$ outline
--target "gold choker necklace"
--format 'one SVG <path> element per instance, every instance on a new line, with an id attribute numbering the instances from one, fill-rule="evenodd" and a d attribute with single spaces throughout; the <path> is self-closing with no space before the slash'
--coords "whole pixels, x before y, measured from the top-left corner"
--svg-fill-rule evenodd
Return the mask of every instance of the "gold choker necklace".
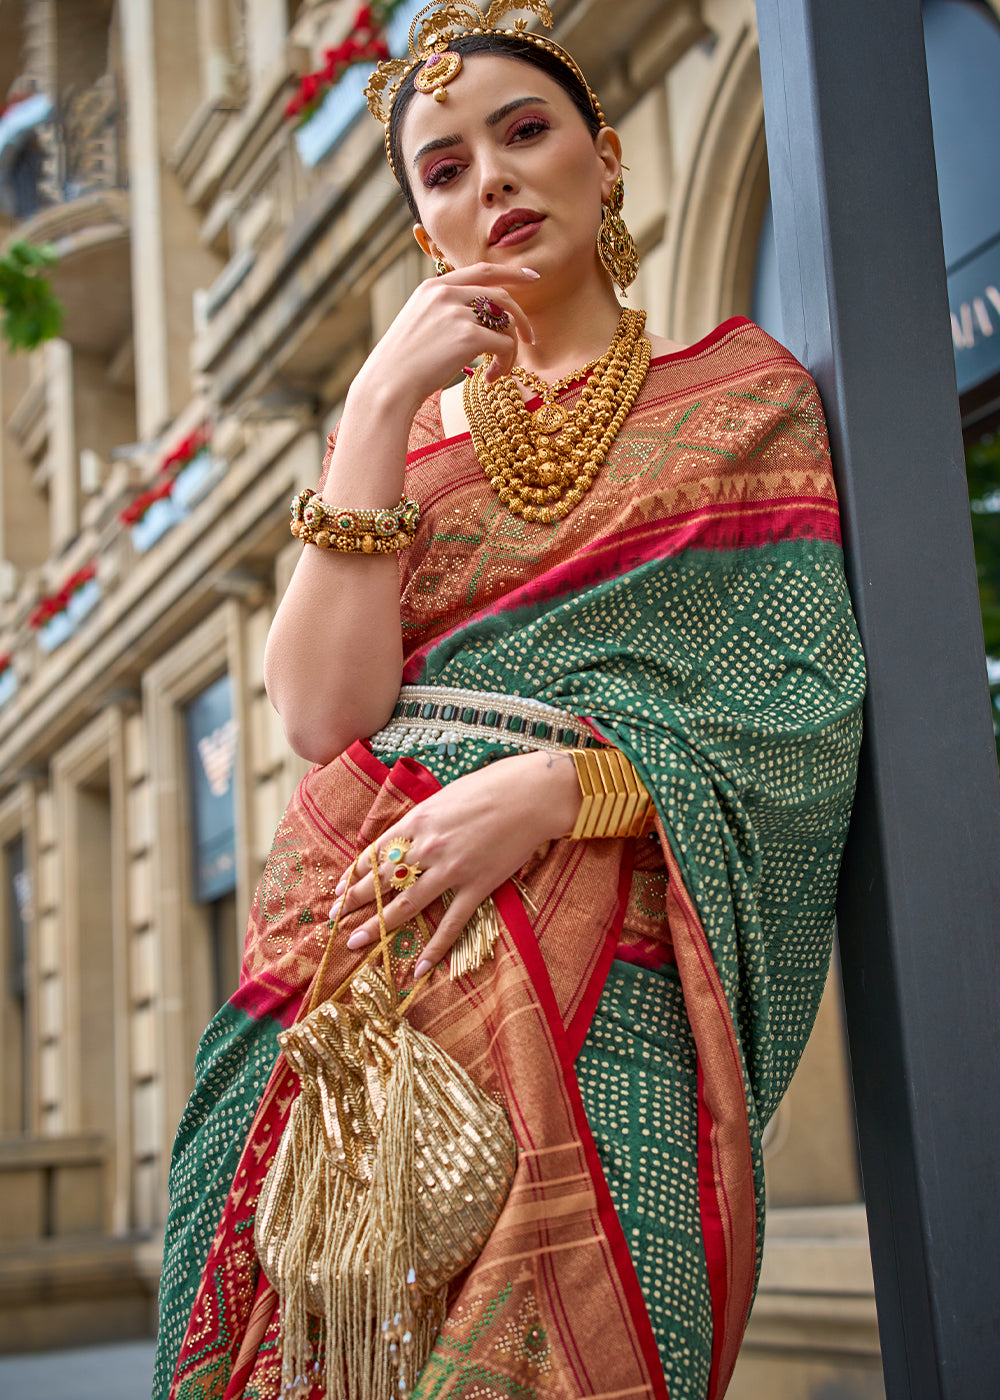
<path id="1" fill-rule="evenodd" d="M 650 358 L 650 342 L 642 335 L 646 313 L 625 308 L 608 350 L 599 359 L 550 386 L 529 371 L 518 368 L 489 385 L 483 376 L 489 357 L 464 384 L 464 405 L 476 454 L 493 489 L 510 512 L 527 520 L 548 523 L 562 518 L 585 496 L 646 379 Z M 569 409 L 554 401 L 557 394 L 585 374 L 587 379 L 576 404 Z M 532 412 L 526 407 L 515 380 L 519 379 L 537 390 L 543 405 Z"/>

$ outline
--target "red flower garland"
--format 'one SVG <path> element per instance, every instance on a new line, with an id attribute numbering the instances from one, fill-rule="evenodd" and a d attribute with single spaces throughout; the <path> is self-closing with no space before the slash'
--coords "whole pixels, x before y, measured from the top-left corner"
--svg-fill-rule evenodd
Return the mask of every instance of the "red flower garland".
<path id="1" fill-rule="evenodd" d="M 2 676 L 8 669 L 11 665 L 13 659 L 12 654 L 8 652 L 9 653 L 0 653 L 0 676 Z"/>
<path id="2" fill-rule="evenodd" d="M 195 429 L 186 437 L 165 457 L 159 468 L 161 472 L 177 472 L 185 466 L 207 446 L 211 440 L 211 426 L 207 422 Z"/>
<path id="3" fill-rule="evenodd" d="M 165 456 L 158 470 L 165 476 L 156 485 L 140 493 L 119 514 L 119 520 L 125 527 L 131 527 L 140 522 L 152 505 L 159 500 L 167 498 L 172 494 L 176 477 L 211 441 L 212 433 L 211 423 L 203 423 L 184 438 Z"/>
<path id="4" fill-rule="evenodd" d="M 360 62 L 374 62 L 390 58 L 385 32 L 386 22 L 401 0 L 388 0 L 387 3 L 364 5 L 356 13 L 350 33 L 340 45 L 324 50 L 324 68 L 302 76 L 296 92 L 285 107 L 286 119 L 297 119 L 300 125 L 311 117 L 329 91 L 340 79 L 350 66 Z"/>
<path id="5" fill-rule="evenodd" d="M 38 94 L 33 91 L 12 98 L 0 107 L 0 119 L 14 108 L 30 98 Z M 0 667 L 0 673 L 2 673 L 2 667 Z"/>
<path id="6" fill-rule="evenodd" d="M 141 520 L 156 501 L 169 497 L 173 492 L 175 480 L 174 475 L 168 475 L 156 485 L 142 492 L 126 507 L 119 514 L 119 522 L 128 527 L 134 526 Z"/>
<path id="7" fill-rule="evenodd" d="M 92 561 L 72 575 L 55 594 L 43 596 L 29 615 L 28 624 L 32 630 L 38 630 L 54 617 L 65 611 L 73 594 L 79 590 L 87 583 L 96 577 L 96 563 Z"/>

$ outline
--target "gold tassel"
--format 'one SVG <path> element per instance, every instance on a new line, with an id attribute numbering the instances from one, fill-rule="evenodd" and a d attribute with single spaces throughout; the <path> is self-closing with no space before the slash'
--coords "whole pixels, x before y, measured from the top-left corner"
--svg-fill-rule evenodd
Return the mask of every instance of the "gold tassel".
<path id="1" fill-rule="evenodd" d="M 474 911 L 452 948 L 450 958 L 450 980 L 454 981 L 468 973 L 475 972 L 484 962 L 493 957 L 496 943 L 500 932 L 498 911 L 492 896 L 488 896 Z M 445 908 L 449 907 L 454 897 L 453 891 L 447 889 L 440 895 Z"/>
<path id="2" fill-rule="evenodd" d="M 491 895 L 476 908 L 452 948 L 450 959 L 450 980 L 454 981 L 468 973 L 475 972 L 484 962 L 493 957 L 500 930 L 498 909 Z M 538 907 L 525 883 L 515 876 L 513 882 L 530 913 L 537 916 Z M 441 900 L 447 910 L 454 898 L 453 890 L 447 889 L 442 892 Z"/>
<path id="3" fill-rule="evenodd" d="M 365 1048 L 388 1080 L 369 1182 L 333 1160 L 317 1096 L 310 1083 L 295 1102 L 282 1148 L 291 1153 L 291 1190 L 272 1213 L 269 1227 L 277 1232 L 287 1220 L 280 1259 L 270 1260 L 269 1276 L 277 1277 L 282 1345 L 282 1397 L 289 1400 L 308 1393 L 317 1364 L 310 1338 L 310 1313 L 322 1318 L 321 1339 L 325 1346 L 325 1383 L 327 1395 L 347 1395 L 353 1400 L 385 1400 L 389 1395 L 405 1398 L 422 1370 L 445 1316 L 446 1286 L 427 1297 L 420 1290 L 413 1267 L 418 1251 L 415 1226 L 417 1181 L 415 1107 L 417 1088 L 412 1028 L 403 1020 L 390 1029 L 384 1020 L 366 1040 Z M 375 992 L 384 1016 L 388 1000 L 383 984 Z M 382 980 L 373 970 L 367 973 L 371 985 Z"/>

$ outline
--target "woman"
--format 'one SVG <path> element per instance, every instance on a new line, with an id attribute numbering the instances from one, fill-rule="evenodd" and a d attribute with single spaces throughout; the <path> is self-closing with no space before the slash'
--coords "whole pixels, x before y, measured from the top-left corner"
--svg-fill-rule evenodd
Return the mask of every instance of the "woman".
<path id="1" fill-rule="evenodd" d="M 266 657 L 266 686 L 295 749 L 315 762 L 279 827 L 250 919 L 241 989 L 207 1030 L 174 1156 L 161 1300 L 157 1396 L 321 1396 L 323 1372 L 281 1377 L 281 1309 L 253 1248 L 254 1205 L 299 1087 L 275 1040 L 318 992 L 326 997 L 380 936 L 370 849 L 375 849 L 385 917 L 398 973 L 421 980 L 408 1015 L 507 1108 L 519 1151 L 512 1190 L 479 1260 L 450 1286 L 446 1316 L 414 1396 L 643 1395 L 699 1400 L 725 1392 L 753 1297 L 764 1225 L 760 1132 L 787 1086 L 814 1017 L 828 968 L 835 884 L 853 789 L 864 671 L 843 579 L 836 505 L 818 396 L 803 368 L 750 322 L 732 320 L 688 350 L 642 331 L 641 317 L 622 313 L 612 280 L 628 281 L 632 251 L 620 222 L 621 145 L 571 58 L 535 35 L 455 32 L 454 13 L 423 22 L 407 65 L 379 65 L 370 104 L 387 121 L 387 153 L 416 217 L 415 237 L 440 274 L 418 288 L 356 376 L 325 462 L 319 498 L 294 507 L 303 554 L 273 624 Z M 586 838 L 586 753 L 615 749 L 628 791 L 651 793 L 656 825 L 638 838 L 605 812 L 601 836 Z M 500 918 L 493 956 L 462 954 L 467 973 L 452 981 L 439 965 L 493 901 Z"/>

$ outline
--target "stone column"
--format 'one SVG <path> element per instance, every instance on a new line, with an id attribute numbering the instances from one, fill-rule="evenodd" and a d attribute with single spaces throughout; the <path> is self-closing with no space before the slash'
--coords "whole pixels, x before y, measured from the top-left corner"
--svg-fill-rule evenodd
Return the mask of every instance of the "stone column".
<path id="1" fill-rule="evenodd" d="M 193 333 L 192 299 L 195 289 L 211 284 L 220 267 L 215 257 L 200 244 L 198 216 L 187 204 L 174 174 L 167 167 L 165 159 L 202 96 L 202 73 L 198 49 L 198 13 L 195 0 L 131 0 L 121 11 L 129 119 L 128 142 L 131 200 L 137 428 L 141 440 L 157 437 L 191 396 L 191 381 L 188 352 Z"/>

